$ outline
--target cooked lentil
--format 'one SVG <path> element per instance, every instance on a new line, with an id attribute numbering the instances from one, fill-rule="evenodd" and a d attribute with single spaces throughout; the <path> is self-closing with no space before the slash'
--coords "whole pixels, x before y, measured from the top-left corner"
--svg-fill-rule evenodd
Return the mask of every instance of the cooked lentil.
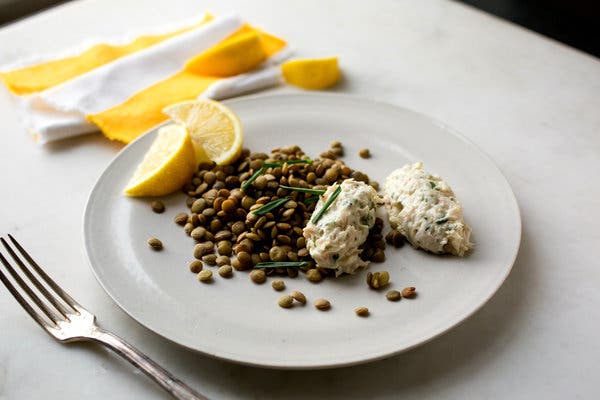
<path id="1" fill-rule="evenodd" d="M 188 215 L 185 213 L 179 213 L 175 215 L 173 219 L 176 224 L 183 226 L 187 223 L 188 219 Z"/>
<path id="2" fill-rule="evenodd" d="M 152 237 L 147 240 L 147 244 L 154 250 L 159 251 L 163 249 L 163 245 L 161 241 L 159 239 Z"/>
<path id="3" fill-rule="evenodd" d="M 165 207 L 163 203 L 159 200 L 155 200 L 151 202 L 151 209 L 156 213 L 162 213 L 165 211 Z"/>
<path id="4" fill-rule="evenodd" d="M 403 236 L 402 233 L 397 230 L 392 230 L 386 235 L 385 239 L 387 243 L 392 245 L 396 248 L 400 247 L 404 244 L 405 240 L 404 234 Z"/>
<path id="5" fill-rule="evenodd" d="M 367 159 L 371 157 L 370 150 L 366 148 L 362 148 L 364 149 L 359 150 L 359 156 L 364 159 Z"/>
<path id="6" fill-rule="evenodd" d="M 355 312 L 357 316 L 364 317 L 370 316 L 369 315 L 370 313 L 368 308 L 366 307 L 358 307 L 353 311 Z"/>
<path id="7" fill-rule="evenodd" d="M 314 303 L 314 306 L 318 309 L 324 311 L 330 309 L 331 305 L 330 301 L 320 298 L 321 299 L 317 299 Z"/>
<path id="8" fill-rule="evenodd" d="M 231 265 L 225 264 L 226 265 L 221 265 L 218 270 L 218 273 L 221 277 L 228 278 L 232 276 L 232 273 L 233 269 Z"/>
<path id="9" fill-rule="evenodd" d="M 230 264 L 231 260 L 230 261 L 230 257 L 223 255 L 219 255 L 221 256 L 216 257 L 215 261 L 217 266 L 221 266 Z"/>
<path id="10" fill-rule="evenodd" d="M 292 307 L 294 299 L 289 295 L 282 295 L 278 300 L 278 305 L 283 308 L 288 308 Z"/>
<path id="11" fill-rule="evenodd" d="M 260 284 L 264 283 L 266 280 L 266 274 L 264 270 L 260 270 L 256 269 L 251 271 L 250 276 L 251 280 L 255 283 Z"/>
<path id="12" fill-rule="evenodd" d="M 199 281 L 206 283 L 210 282 L 212 279 L 212 271 L 208 270 L 203 270 L 199 272 L 197 276 Z"/>
<path id="13" fill-rule="evenodd" d="M 380 272 L 374 272 L 376 273 L 367 272 L 366 278 L 366 282 L 368 286 L 374 289 L 380 289 L 386 287 L 389 283 L 389 273 L 386 271 L 382 271 Z"/>
<path id="14" fill-rule="evenodd" d="M 200 226 L 193 229 L 190 234 L 191 237 L 196 240 L 199 241 L 204 237 L 206 233 L 206 229 L 204 227 L 200 227 Z"/>
<path id="15" fill-rule="evenodd" d="M 322 276 L 319 270 L 317 269 L 309 269 L 306 273 L 306 275 L 309 281 L 314 282 L 314 283 L 319 282 L 322 280 Z"/>
<path id="16" fill-rule="evenodd" d="M 396 290 L 391 290 L 387 292 L 386 295 L 387 300 L 392 301 L 398 301 L 400 300 L 402 296 L 400 292 Z"/>
<path id="17" fill-rule="evenodd" d="M 274 280 L 271 285 L 272 285 L 272 288 L 277 291 L 281 291 L 285 289 L 286 285 L 285 285 L 284 281 L 280 280 Z"/>
<path id="18" fill-rule="evenodd" d="M 201 261 L 210 266 L 212 266 L 216 265 L 216 260 L 217 256 L 214 254 L 209 254 L 202 256 Z"/>
<path id="19" fill-rule="evenodd" d="M 243 150 L 240 158 L 231 165 L 218 166 L 213 163 L 201 163 L 191 182 L 184 187 L 190 214 L 181 213 L 174 217 L 176 223 L 184 226 L 184 231 L 198 242 L 194 248 L 194 257 L 215 265 L 228 266 L 237 270 L 248 270 L 260 263 L 279 262 L 303 262 L 305 266 L 292 268 L 286 265 L 264 269 L 263 273 L 251 271 L 252 276 L 283 275 L 294 277 L 303 272 L 312 283 L 333 275 L 327 270 L 317 269 L 306 247 L 306 241 L 303 236 L 303 228 L 313 213 L 320 192 L 330 184 L 339 183 L 345 179 L 352 178 L 369 183 L 369 176 L 359 171 L 355 171 L 336 158 L 343 156 L 343 145 L 334 141 L 324 158 L 311 160 L 297 145 L 275 149 L 270 154 L 252 153 L 247 149 Z M 381 235 L 383 221 L 378 219 L 369 236 L 360 257 L 366 260 L 377 261 L 385 258 L 383 251 L 385 244 Z M 257 211 L 274 201 L 277 206 L 262 210 L 257 216 Z"/>
<path id="20" fill-rule="evenodd" d="M 307 301 L 305 296 L 302 292 L 295 290 L 290 293 L 291 297 L 292 297 L 297 301 L 304 305 L 305 305 Z"/>
<path id="21" fill-rule="evenodd" d="M 416 293 L 416 288 L 414 287 L 405 287 L 402 291 L 401 293 L 403 298 L 411 298 L 415 297 Z"/>
<path id="22" fill-rule="evenodd" d="M 192 260 L 188 265 L 190 271 L 197 274 L 198 273 L 203 269 L 203 265 L 201 261 L 197 260 Z"/>

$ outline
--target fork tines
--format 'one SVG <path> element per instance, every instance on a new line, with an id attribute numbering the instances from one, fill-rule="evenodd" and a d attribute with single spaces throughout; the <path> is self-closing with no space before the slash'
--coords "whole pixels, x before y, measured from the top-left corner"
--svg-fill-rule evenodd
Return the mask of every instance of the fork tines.
<path id="1" fill-rule="evenodd" d="M 69 320 L 68 314 L 77 313 L 77 303 L 49 277 L 12 235 L 8 234 L 11 244 L 0 236 L 0 241 L 7 252 L 30 283 L 28 284 L 5 256 L 0 247 L 0 261 L 16 283 L 27 296 L 47 318 L 43 317 L 23 296 L 0 268 L 0 279 L 9 291 L 33 319 L 44 328 L 56 327 L 58 322 L 62 320 Z M 38 277 L 46 284 L 43 284 Z M 37 289 L 37 293 L 33 288 Z"/>

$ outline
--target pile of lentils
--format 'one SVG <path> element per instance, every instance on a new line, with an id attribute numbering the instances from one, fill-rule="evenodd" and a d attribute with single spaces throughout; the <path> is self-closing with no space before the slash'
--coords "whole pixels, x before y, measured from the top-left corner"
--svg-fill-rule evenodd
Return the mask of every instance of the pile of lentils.
<path id="1" fill-rule="evenodd" d="M 191 182 L 183 188 L 188 197 L 186 203 L 191 212 L 176 215 L 174 219 L 196 243 L 193 254 L 197 260 L 190 263 L 190 271 L 200 273 L 205 265 L 219 267 L 219 275 L 229 277 L 233 269 L 240 271 L 253 269 L 258 263 L 273 262 L 304 262 L 301 267 L 285 267 L 257 269 L 251 279 L 256 283 L 264 282 L 263 275 L 287 275 L 295 278 L 301 270 L 312 283 L 335 275 L 333 270 L 317 267 L 307 251 L 303 231 L 315 208 L 318 194 L 295 191 L 280 186 L 309 189 L 324 190 L 330 185 L 350 178 L 370 184 L 378 191 L 379 185 L 362 172 L 353 170 L 337 157 L 343 156 L 343 148 L 339 142 L 332 142 L 331 148 L 312 161 L 298 146 L 293 146 L 275 149 L 269 154 L 243 149 L 239 158 L 231 165 L 218 165 L 206 162 L 199 165 Z M 383 262 L 385 245 L 382 235 L 383 221 L 378 217 L 362 249 L 361 258 L 367 261 Z M 280 199 L 278 206 L 265 212 L 256 212 L 267 204 Z M 205 270 L 203 283 L 210 281 L 212 275 Z"/>

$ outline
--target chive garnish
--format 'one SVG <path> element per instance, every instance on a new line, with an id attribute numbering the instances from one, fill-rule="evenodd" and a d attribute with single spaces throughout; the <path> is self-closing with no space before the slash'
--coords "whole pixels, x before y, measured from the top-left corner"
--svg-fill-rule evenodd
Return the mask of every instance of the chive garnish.
<path id="1" fill-rule="evenodd" d="M 244 190 L 248 188 L 258 177 L 259 176 L 263 173 L 265 168 L 264 165 L 263 165 L 241 186 L 241 189 Z"/>
<path id="2" fill-rule="evenodd" d="M 279 188 L 306 193 L 321 195 L 325 193 L 325 190 L 310 189 L 304 188 L 294 187 L 282 185 L 279 185 Z"/>
<path id="3" fill-rule="evenodd" d="M 434 222 L 437 224 L 442 224 L 446 222 L 448 222 L 449 219 L 446 217 L 438 219 Z"/>
<path id="4" fill-rule="evenodd" d="M 264 163 L 241 187 L 242 191 L 246 189 L 264 172 L 266 168 L 283 166 L 286 163 L 290 165 L 293 164 L 299 164 L 303 163 L 307 164 L 311 164 L 312 160 L 308 158 L 304 159 L 287 161 L 283 162 L 269 163 Z"/>
<path id="5" fill-rule="evenodd" d="M 304 261 L 299 261 L 297 262 L 262 262 L 258 263 L 253 267 L 256 268 L 266 268 L 295 267 L 303 267 L 308 265 L 308 262 Z"/>
<path id="6" fill-rule="evenodd" d="M 313 162 L 311 159 L 307 158 L 305 159 L 295 160 L 291 160 L 284 162 L 290 165 L 293 164 L 299 164 L 303 163 L 310 164 Z"/>
<path id="7" fill-rule="evenodd" d="M 284 165 L 285 164 L 291 165 L 296 164 L 311 164 L 312 160 L 308 158 L 304 159 L 294 160 L 285 161 L 270 163 L 264 163 L 263 166 L 268 168 L 269 167 L 280 167 Z"/>
<path id="8" fill-rule="evenodd" d="M 257 209 L 251 212 L 254 214 L 259 215 L 263 215 L 280 206 L 289 201 L 289 199 L 287 198 L 282 198 L 270 202 L 266 204 L 258 209 Z"/>
<path id="9" fill-rule="evenodd" d="M 338 185 L 334 192 L 332 194 L 326 201 L 322 208 L 315 214 L 311 220 L 312 223 L 316 223 L 330 206 L 336 198 L 337 198 L 341 191 L 341 186 Z"/>

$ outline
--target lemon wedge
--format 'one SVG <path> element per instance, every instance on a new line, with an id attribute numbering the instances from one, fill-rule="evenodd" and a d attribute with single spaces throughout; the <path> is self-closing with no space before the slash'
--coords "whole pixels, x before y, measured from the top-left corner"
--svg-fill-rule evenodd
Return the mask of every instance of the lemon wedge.
<path id="1" fill-rule="evenodd" d="M 235 35 L 188 61 L 185 66 L 186 71 L 196 74 L 223 77 L 231 76 L 246 72 L 256 67 L 267 58 L 267 54 L 264 49 L 260 35 L 256 31 L 242 34 Z"/>
<path id="2" fill-rule="evenodd" d="M 291 60 L 283 63 L 281 67 L 283 76 L 286 81 L 291 84 L 306 89 L 322 89 L 333 85 L 339 80 L 340 74 L 337 56 L 332 58 L 312 59 L 301 59 Z"/>
<path id="3" fill-rule="evenodd" d="M 161 196 L 175 191 L 179 189 L 190 180 L 196 168 L 195 150 L 190 136 L 184 127 L 176 124 L 172 124 L 160 128 L 156 138 L 124 190 L 125 194 L 133 197 L 150 196 Z"/>
<path id="4" fill-rule="evenodd" d="M 198 163 L 211 160 L 221 165 L 230 163 L 236 160 L 240 155 L 242 148 L 243 137 L 241 124 L 234 112 L 221 103 L 207 99 L 198 99 L 173 104 L 163 109 L 163 112 L 177 123 L 185 127 L 189 133 L 196 152 L 196 158 Z"/>

